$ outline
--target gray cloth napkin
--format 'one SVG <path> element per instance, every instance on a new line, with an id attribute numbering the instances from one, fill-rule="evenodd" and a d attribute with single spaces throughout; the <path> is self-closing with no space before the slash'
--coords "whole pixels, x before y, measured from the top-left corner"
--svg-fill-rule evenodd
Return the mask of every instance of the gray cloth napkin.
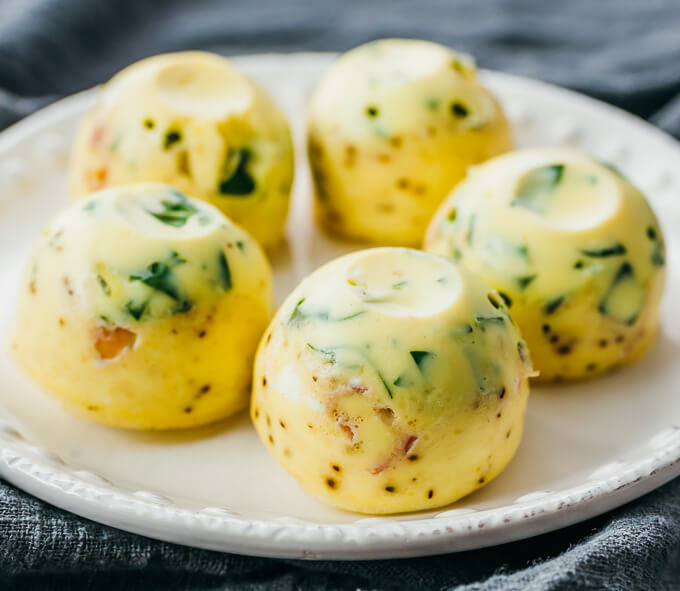
<path id="1" fill-rule="evenodd" d="M 154 53 L 194 48 L 208 49 L 231 55 L 269 51 L 342 50 L 377 37 L 404 36 L 431 39 L 474 54 L 482 67 L 506 70 L 568 86 L 635 112 L 680 138 L 680 2 L 676 0 L 574 0 L 567 2 L 516 0 L 349 0 L 253 0 L 246 2 L 207 0 L 0 0 L 0 129 L 54 99 L 103 81 L 127 63 Z M 85 520 L 52 507 L 0 481 L 0 589 L 279 589 L 462 589 L 467 591 L 592 589 L 623 590 L 680 590 L 680 479 L 616 511 L 555 533 L 493 548 L 430 558 L 368 562 L 310 562 L 262 559 L 197 550 L 143 538 Z"/>

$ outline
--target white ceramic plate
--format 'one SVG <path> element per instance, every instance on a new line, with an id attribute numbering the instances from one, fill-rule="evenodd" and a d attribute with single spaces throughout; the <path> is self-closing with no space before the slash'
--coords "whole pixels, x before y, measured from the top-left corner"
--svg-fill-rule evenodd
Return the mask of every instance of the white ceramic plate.
<path id="1" fill-rule="evenodd" d="M 663 329 L 653 349 L 642 362 L 592 382 L 532 390 L 524 439 L 517 455 L 503 474 L 489 485 L 449 507 L 432 512 L 376 519 L 331 509 L 306 496 L 260 444 L 245 414 L 217 425 L 187 432 L 160 434 L 125 432 L 88 424 L 72 418 L 13 369 L 5 346 L 0 357 L 0 476 L 52 504 L 100 522 L 156 538 L 216 550 L 275 557 L 357 559 L 415 556 L 488 546 L 553 530 L 614 508 L 649 491 L 680 474 L 680 316 L 671 302 L 680 300 L 680 205 L 680 147 L 671 138 L 628 114 L 582 96 L 538 82 L 493 72 L 484 72 L 484 80 L 500 98 L 513 122 L 520 145 L 571 144 L 616 164 L 649 195 L 668 237 L 669 282 L 662 314 Z M 19 276 L 29 244 L 53 214 L 65 205 L 65 167 L 75 123 L 94 98 L 88 91 L 52 105 L 0 135 L 0 330 L 6 336 L 11 324 Z M 238 59 L 239 64 L 269 89 L 290 115 L 298 145 L 298 171 L 289 226 L 289 247 L 275 262 L 279 301 L 309 271 L 352 248 L 329 240 L 317 232 L 310 219 L 310 183 L 304 153 L 304 104 L 310 89 L 333 57 L 325 54 L 299 54 L 286 56 L 264 55 Z"/>

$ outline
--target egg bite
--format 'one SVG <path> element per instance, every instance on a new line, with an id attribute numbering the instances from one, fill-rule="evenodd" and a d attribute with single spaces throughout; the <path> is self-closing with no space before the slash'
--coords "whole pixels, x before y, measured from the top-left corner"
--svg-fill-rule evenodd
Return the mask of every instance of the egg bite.
<path id="1" fill-rule="evenodd" d="M 308 152 L 316 193 L 315 206 L 317 221 L 331 233 L 348 238 L 372 243 L 409 246 L 420 245 L 429 218 L 454 185 L 464 177 L 467 167 L 511 149 L 512 143 L 510 127 L 498 102 L 479 81 L 473 59 L 432 42 L 403 39 L 384 39 L 362 45 L 342 55 L 321 79 L 311 99 L 308 130 Z"/>
<path id="2" fill-rule="evenodd" d="M 96 103 L 83 118 L 75 142 L 70 169 L 70 188 L 73 198 L 79 198 L 107 187 L 146 181 L 169 183 L 184 192 L 214 205 L 236 223 L 242 226 L 265 248 L 271 249 L 281 240 L 289 202 L 294 167 L 292 142 L 288 125 L 281 111 L 268 95 L 224 57 L 206 52 L 191 51 L 161 55 L 142 60 L 120 71 L 99 91 Z"/>
<path id="3" fill-rule="evenodd" d="M 591 377 L 641 357 L 650 346 L 658 330 L 658 311 L 665 280 L 665 245 L 660 225 L 644 195 L 617 170 L 578 151 L 559 148 L 522 150 L 499 157 L 473 169 L 466 180 L 457 186 L 433 218 L 426 235 L 425 250 L 453 258 L 499 291 L 526 339 L 542 382 Z"/>
<path id="4" fill-rule="evenodd" d="M 173 187 L 159 184 L 142 184 L 108 189 L 76 203 L 54 219 L 37 240 L 29 258 L 20 293 L 14 339 L 15 357 L 31 378 L 48 393 L 61 400 L 67 410 L 80 417 L 106 425 L 134 429 L 168 429 L 192 427 L 224 418 L 246 407 L 249 400 L 252 366 L 257 343 L 273 312 L 272 280 L 269 265 L 258 243 L 209 204 L 186 196 Z"/>
<path id="5" fill-rule="evenodd" d="M 487 483 L 502 471 L 520 443 L 532 369 L 527 349 L 500 296 L 447 259 L 410 249 L 388 247 L 357 252 L 335 260 L 311 274 L 291 293 L 273 319 L 260 344 L 255 363 L 251 417 L 260 438 L 280 464 L 312 495 L 331 505 L 348 510 L 376 514 L 432 509 L 450 503 Z"/>

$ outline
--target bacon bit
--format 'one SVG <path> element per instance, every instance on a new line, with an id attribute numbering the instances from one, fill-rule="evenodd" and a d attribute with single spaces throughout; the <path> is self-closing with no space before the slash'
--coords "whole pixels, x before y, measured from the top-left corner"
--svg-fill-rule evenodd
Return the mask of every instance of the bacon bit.
<path id="1" fill-rule="evenodd" d="M 368 470 L 371 475 L 379 474 L 389 468 L 395 463 L 404 459 L 414 446 L 418 438 L 416 435 L 407 435 L 402 441 L 400 445 L 396 446 L 388 457 L 381 463 Z"/>
<path id="2" fill-rule="evenodd" d="M 99 327 L 96 332 L 95 336 L 96 338 L 94 346 L 101 359 L 112 359 L 118 357 L 125 349 L 134 345 L 137 335 L 133 332 L 127 329 L 120 327 L 116 327 L 113 329 L 106 327 Z"/>
<path id="3" fill-rule="evenodd" d="M 418 438 L 418 437 L 414 435 L 411 435 L 406 437 L 404 444 L 403 451 L 404 449 L 404 454 L 408 454 L 411 450 L 415 444 Z"/>
<path id="4" fill-rule="evenodd" d="M 108 171 L 106 167 L 100 167 L 95 169 L 87 171 L 85 178 L 85 182 L 89 190 L 97 190 L 102 188 L 106 186 L 106 182 L 108 177 Z"/>
<path id="5" fill-rule="evenodd" d="M 350 383 L 349 386 L 351 390 L 355 393 L 362 394 L 368 391 L 368 387 L 367 386 L 358 384 Z"/>
<path id="6" fill-rule="evenodd" d="M 387 407 L 377 407 L 373 410 L 383 422 L 387 425 L 392 425 L 395 420 L 395 413 L 391 408 Z"/>
<path id="7" fill-rule="evenodd" d="M 105 126 L 101 124 L 94 129 L 90 139 L 90 144 L 92 148 L 98 148 L 101 144 L 104 137 L 105 130 Z"/>

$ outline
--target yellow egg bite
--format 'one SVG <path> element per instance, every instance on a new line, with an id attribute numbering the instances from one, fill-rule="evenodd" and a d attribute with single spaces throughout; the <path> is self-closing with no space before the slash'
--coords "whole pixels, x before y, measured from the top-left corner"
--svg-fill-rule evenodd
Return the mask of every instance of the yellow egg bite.
<path id="1" fill-rule="evenodd" d="M 74 197 L 81 197 L 102 188 L 143 181 L 156 181 L 170 184 L 195 197 L 213 204 L 232 220 L 242 226 L 266 248 L 271 248 L 282 238 L 293 176 L 293 149 L 288 125 L 281 111 L 263 90 L 234 67 L 229 60 L 215 54 L 194 51 L 155 56 L 129 66 L 113 77 L 100 91 L 95 105 L 84 118 L 77 135 L 71 165 L 71 192 Z"/>
<path id="2" fill-rule="evenodd" d="M 502 156 L 472 170 L 467 179 L 456 187 L 431 221 L 425 240 L 425 250 L 452 257 L 472 272 L 476 272 L 504 298 L 527 341 L 542 381 L 590 377 L 640 357 L 650 346 L 658 330 L 658 310 L 665 280 L 665 246 L 659 223 L 644 196 L 619 171 L 584 154 L 570 149 L 527 149 Z"/>
<path id="3" fill-rule="evenodd" d="M 279 462 L 309 493 L 334 506 L 363 513 L 390 513 L 433 508 L 448 504 L 485 484 L 502 471 L 520 443 L 532 369 L 525 345 L 501 298 L 468 273 L 444 258 L 404 248 L 381 248 L 354 253 L 335 260 L 311 274 L 286 299 L 260 343 L 255 364 L 251 418 L 263 442 Z"/>
<path id="4" fill-rule="evenodd" d="M 316 213 L 319 223 L 332 233 L 368 242 L 409 246 L 419 245 L 430 217 L 454 185 L 464 177 L 467 167 L 512 148 L 510 127 L 498 103 L 480 82 L 472 59 L 431 42 L 402 39 L 387 39 L 372 42 L 353 49 L 339 58 L 321 80 L 311 100 L 309 119 L 308 150 L 316 191 Z"/>
<path id="5" fill-rule="evenodd" d="M 64 403 L 66 409 L 83 418 L 108 425 L 138 429 L 184 428 L 207 423 L 230 415 L 248 405 L 253 359 L 257 343 L 271 316 L 273 304 L 271 271 L 260 246 L 244 231 L 230 222 L 214 206 L 189 198 L 168 185 L 144 184 L 105 190 L 71 206 L 51 223 L 38 239 L 29 258 L 20 293 L 14 347 L 18 361 L 39 385 Z"/>

